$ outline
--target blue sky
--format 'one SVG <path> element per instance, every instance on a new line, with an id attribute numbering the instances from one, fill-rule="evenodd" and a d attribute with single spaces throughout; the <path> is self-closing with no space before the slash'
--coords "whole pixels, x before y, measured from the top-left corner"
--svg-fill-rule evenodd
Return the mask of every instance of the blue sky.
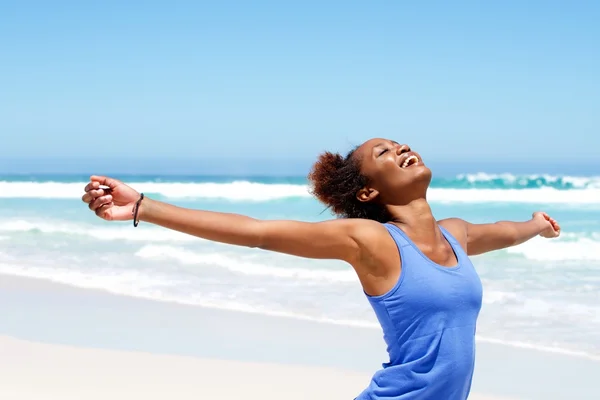
<path id="1" fill-rule="evenodd" d="M 600 7 L 597 2 L 533 1 L 474 2 L 334 1 L 283 2 L 279 1 L 127 1 L 80 2 L 82 1 L 0 1 L 0 166 L 63 165 L 130 165 L 140 159 L 164 160 L 181 157 L 196 167 L 251 166 L 288 163 L 302 169 L 323 149 L 344 151 L 374 135 L 409 143 L 428 160 L 465 163 L 589 163 L 599 154 L 600 100 Z"/>

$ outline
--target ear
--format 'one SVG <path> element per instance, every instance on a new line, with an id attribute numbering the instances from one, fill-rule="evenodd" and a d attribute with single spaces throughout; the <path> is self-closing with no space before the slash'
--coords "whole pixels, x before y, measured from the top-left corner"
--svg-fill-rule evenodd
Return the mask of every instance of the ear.
<path id="1" fill-rule="evenodd" d="M 367 202 L 371 201 L 377 197 L 379 193 L 377 190 L 370 188 L 366 187 L 361 189 L 357 192 L 356 198 L 361 202 Z"/>

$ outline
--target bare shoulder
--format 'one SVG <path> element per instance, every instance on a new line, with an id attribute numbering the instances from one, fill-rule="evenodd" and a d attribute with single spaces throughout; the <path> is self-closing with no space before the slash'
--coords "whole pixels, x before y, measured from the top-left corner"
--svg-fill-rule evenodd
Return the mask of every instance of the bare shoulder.
<path id="1" fill-rule="evenodd" d="M 438 224 L 446 229 L 461 245 L 465 250 L 467 247 L 468 238 L 467 233 L 467 222 L 462 219 L 458 218 L 446 218 L 448 219 L 439 220 Z"/>
<path id="2" fill-rule="evenodd" d="M 308 258 L 323 259 L 336 259 L 345 261 L 353 265 L 357 265 L 363 257 L 366 248 L 371 247 L 385 228 L 375 221 L 359 219 L 336 219 L 317 222 L 306 222 L 287 220 L 266 220 L 258 222 L 254 225 L 257 239 L 255 247 L 265 250 L 275 251 Z"/>
<path id="3" fill-rule="evenodd" d="M 376 255 L 389 253 L 385 250 L 393 246 L 393 250 L 397 248 L 388 231 L 382 223 L 373 220 L 357 219 L 348 219 L 346 222 L 351 236 L 361 249 L 361 258 L 358 262 L 369 264 L 371 260 L 380 258 L 372 256 Z"/>
<path id="4" fill-rule="evenodd" d="M 371 295 L 377 295 L 387 292 L 397 281 L 401 268 L 401 260 L 396 244 L 384 225 L 377 221 L 362 219 L 335 219 L 321 222 L 309 223 L 290 221 L 271 221 L 267 223 L 263 233 L 260 248 L 278 251 L 310 258 L 317 258 L 338 259 L 348 262 L 355 271 L 365 292 Z"/>
<path id="5" fill-rule="evenodd" d="M 387 230 L 383 224 L 373 220 L 363 219 L 347 219 L 343 220 L 339 220 L 348 227 L 350 235 L 359 243 L 366 244 L 379 241 L 381 239 L 381 235 L 387 235 Z"/>
<path id="6" fill-rule="evenodd" d="M 362 247 L 363 246 L 375 243 L 381 239 L 382 235 L 385 235 L 387 231 L 383 224 L 373 220 L 354 218 L 342 218 L 338 219 L 328 220 L 311 224 L 317 230 L 324 234 L 348 237 Z M 296 228 L 300 228 L 299 224 Z"/>
<path id="7" fill-rule="evenodd" d="M 361 255 L 359 262 L 369 259 L 369 254 L 376 252 L 381 248 L 382 244 L 388 244 L 391 239 L 387 230 L 383 224 L 374 220 L 362 219 L 340 219 L 329 222 L 337 225 L 336 231 L 342 229 L 357 245 L 359 247 Z"/>

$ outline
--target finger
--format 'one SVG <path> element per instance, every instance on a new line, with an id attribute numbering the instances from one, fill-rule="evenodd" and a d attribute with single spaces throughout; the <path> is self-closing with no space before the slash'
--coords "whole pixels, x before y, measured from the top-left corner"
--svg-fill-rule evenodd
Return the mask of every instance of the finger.
<path id="1" fill-rule="evenodd" d="M 104 204 L 99 207 L 99 208 L 95 210 L 95 214 L 99 217 L 106 220 L 111 220 L 112 218 L 112 208 L 110 204 Z"/>
<path id="2" fill-rule="evenodd" d="M 113 202 L 112 201 L 112 196 L 110 195 L 105 195 L 107 196 L 102 196 L 97 198 L 91 202 L 90 202 L 88 207 L 93 211 L 97 210 L 100 207 L 104 205 L 108 205 Z"/>
<path id="3" fill-rule="evenodd" d="M 121 182 L 115 179 L 103 176 L 98 176 L 94 175 L 90 177 L 91 182 L 96 182 L 100 185 L 108 186 L 110 189 L 114 189 Z"/>
<path id="4" fill-rule="evenodd" d="M 110 189 L 102 188 L 98 189 L 93 189 L 88 192 L 85 193 L 82 197 L 82 201 L 86 203 L 90 203 L 91 202 L 95 199 L 102 196 L 110 195 L 112 194 Z"/>
<path id="5" fill-rule="evenodd" d="M 100 183 L 96 181 L 91 181 L 85 186 L 84 191 L 88 192 L 89 191 L 94 189 L 98 189 L 100 187 Z"/>
<path id="6" fill-rule="evenodd" d="M 85 193 L 82 197 L 82 201 L 88 203 L 99 197 L 111 194 L 111 193 L 110 189 L 105 189 L 101 188 L 99 189 L 93 189 Z"/>
<path id="7" fill-rule="evenodd" d="M 110 189 L 106 188 L 101 188 L 97 189 L 91 190 L 87 193 L 93 198 L 95 198 L 108 195 L 112 195 L 112 193 Z"/>

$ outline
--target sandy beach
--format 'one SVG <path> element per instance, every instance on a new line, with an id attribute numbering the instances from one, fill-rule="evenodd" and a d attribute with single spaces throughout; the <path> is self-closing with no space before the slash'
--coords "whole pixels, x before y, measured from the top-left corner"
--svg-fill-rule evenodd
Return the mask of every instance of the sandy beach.
<path id="1" fill-rule="evenodd" d="M 352 399 L 369 379 L 367 375 L 354 372 L 325 368 L 228 361 L 180 356 L 159 355 L 139 352 L 114 351 L 35 343 L 2 336 L 0 340 L 0 373 L 3 382 L 0 386 L 0 398 L 5 399 L 163 399 L 200 399 L 204 398 L 233 399 Z"/>
<path id="2" fill-rule="evenodd" d="M 159 355 L 139 352 L 115 351 L 36 343 L 8 337 L 0 337 L 0 375 L 2 379 L 0 386 L 0 398 L 9 400 L 58 399 L 163 399 L 167 398 L 178 399 L 272 399 L 302 400 L 309 399 L 321 400 L 351 399 L 362 389 L 370 377 L 366 374 L 345 370 L 317 367 L 229 361 L 180 356 Z M 498 397 L 472 395 L 473 400 L 502 400 Z"/>
<path id="3" fill-rule="evenodd" d="M 381 334 L 377 330 L 356 328 L 141 299 L 111 294 L 104 291 L 76 288 L 43 280 L 0 275 L 0 399 L 15 400 L 84 399 L 198 399 L 207 398 L 230 399 L 284 399 L 351 400 L 366 387 L 373 372 L 380 367 L 385 355 Z M 595 381 L 600 371 L 600 363 L 592 360 L 486 343 L 478 343 L 478 360 L 471 399 L 596 399 L 599 392 Z"/>

